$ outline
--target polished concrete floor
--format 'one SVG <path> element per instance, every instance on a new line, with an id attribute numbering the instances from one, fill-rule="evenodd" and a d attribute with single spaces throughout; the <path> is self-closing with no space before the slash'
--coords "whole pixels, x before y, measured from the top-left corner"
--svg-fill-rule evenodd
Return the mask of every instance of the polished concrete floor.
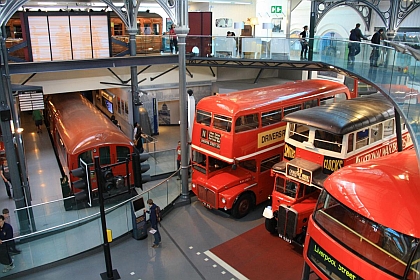
<path id="1" fill-rule="evenodd" d="M 247 279 L 243 275 L 209 252 L 210 249 L 254 227 L 263 223 L 262 215 L 263 205 L 259 206 L 253 213 L 241 220 L 234 220 L 225 213 L 206 209 L 193 197 L 190 204 L 174 208 L 163 220 L 160 230 L 162 237 L 162 244 L 158 249 L 151 248 L 153 237 L 150 233 L 145 240 L 137 240 L 131 237 L 131 232 L 117 239 L 110 244 L 112 263 L 112 268 L 116 270 L 122 279 Z M 50 186 L 56 186 L 61 176 L 45 126 L 42 133 L 36 133 L 36 129 L 29 115 L 24 113 L 22 117 L 23 137 L 25 145 L 27 164 L 33 200 L 32 205 L 50 201 L 62 198 L 61 190 Z M 17 273 L 12 272 L 0 275 L 4 279 L 64 279 L 100 279 L 102 274 L 107 271 L 103 249 L 97 248 L 55 263 Z M 161 126 L 160 134 L 156 136 L 158 150 L 174 149 L 179 139 L 179 126 Z M 12 225 L 17 229 L 16 218 L 13 214 L 15 208 L 13 200 L 9 200 L 4 189 L 0 194 L 0 207 L 8 207 L 12 214 Z M 16 266 L 26 258 L 24 249 L 21 255 L 14 256 Z M 52 258 L 47 249 L 44 254 L 40 254 L 38 258 Z M 22 250 L 26 244 L 21 244 Z M 152 184 L 157 182 L 148 182 Z"/>

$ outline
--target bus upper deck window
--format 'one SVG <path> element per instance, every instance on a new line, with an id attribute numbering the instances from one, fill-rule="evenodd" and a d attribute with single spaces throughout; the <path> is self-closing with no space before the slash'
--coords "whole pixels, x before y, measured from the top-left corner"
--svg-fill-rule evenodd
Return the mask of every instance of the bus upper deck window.
<path id="1" fill-rule="evenodd" d="M 352 133 L 348 135 L 348 139 L 347 144 L 348 142 L 347 147 L 348 145 L 347 152 L 347 153 L 352 152 L 354 148 L 354 133 Z"/>
<path id="2" fill-rule="evenodd" d="M 330 104 L 334 103 L 334 97 L 332 96 L 328 97 L 327 97 L 320 100 L 320 105 Z"/>
<path id="3" fill-rule="evenodd" d="M 278 123 L 281 121 L 281 116 L 282 112 L 280 108 L 279 110 L 276 110 L 268 112 L 262 113 L 261 122 L 262 120 L 262 125 L 263 127 L 266 126 L 273 124 Z"/>
<path id="4" fill-rule="evenodd" d="M 370 143 L 373 143 L 382 139 L 383 129 L 383 124 L 381 123 L 374 125 L 370 128 Z"/>
<path id="5" fill-rule="evenodd" d="M 336 152 L 341 152 L 342 142 L 343 136 L 330 133 L 326 131 L 320 130 L 316 130 L 315 133 L 314 146 L 318 148 Z"/>
<path id="6" fill-rule="evenodd" d="M 289 123 L 289 138 L 290 138 L 297 141 L 302 142 L 308 141 L 309 137 L 309 133 L 310 131 L 309 127 L 305 126 L 305 125 L 293 123 Z"/>
<path id="7" fill-rule="evenodd" d="M 207 126 L 210 126 L 211 120 L 211 114 L 212 113 L 201 110 L 197 110 L 196 117 L 196 122 Z"/>
<path id="8" fill-rule="evenodd" d="M 250 115 L 246 115 L 238 117 L 235 122 L 235 132 L 241 132 L 250 130 L 258 128 L 259 124 L 258 118 L 258 114 L 248 114 Z"/>
<path id="9" fill-rule="evenodd" d="M 232 118 L 219 115 L 215 115 L 213 121 L 213 127 L 220 130 L 230 132 L 231 130 L 232 122 Z"/>
<path id="10" fill-rule="evenodd" d="M 388 120 L 383 123 L 384 129 L 384 137 L 386 137 L 394 134 L 395 129 L 394 128 L 394 119 L 389 119 L 391 120 Z"/>
<path id="11" fill-rule="evenodd" d="M 318 100 L 316 99 L 312 100 L 306 101 L 303 103 L 303 108 L 306 109 L 318 106 Z"/>
<path id="12" fill-rule="evenodd" d="M 358 149 L 363 147 L 367 145 L 368 145 L 369 135 L 369 129 L 363 129 L 365 130 L 358 131 L 356 134 L 356 149 Z"/>
<path id="13" fill-rule="evenodd" d="M 293 112 L 295 112 L 301 110 L 301 105 L 295 105 L 293 106 L 292 106 L 284 108 L 284 116 L 285 116 Z"/>

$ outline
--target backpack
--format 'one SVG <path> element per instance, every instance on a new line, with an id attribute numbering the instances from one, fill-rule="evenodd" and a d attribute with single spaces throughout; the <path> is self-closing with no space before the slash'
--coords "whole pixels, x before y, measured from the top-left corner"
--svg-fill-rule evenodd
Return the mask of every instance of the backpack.
<path id="1" fill-rule="evenodd" d="M 160 225 L 161 220 L 162 222 L 162 217 L 161 210 L 159 206 L 156 206 L 156 213 L 157 221 Z"/>

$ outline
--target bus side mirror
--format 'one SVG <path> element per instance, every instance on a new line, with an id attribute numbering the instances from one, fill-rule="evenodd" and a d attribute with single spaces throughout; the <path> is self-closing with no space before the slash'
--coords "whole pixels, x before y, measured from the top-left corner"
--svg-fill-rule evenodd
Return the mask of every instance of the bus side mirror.
<path id="1" fill-rule="evenodd" d="M 237 165 L 235 164 L 232 165 L 232 170 L 236 170 L 237 169 Z"/>

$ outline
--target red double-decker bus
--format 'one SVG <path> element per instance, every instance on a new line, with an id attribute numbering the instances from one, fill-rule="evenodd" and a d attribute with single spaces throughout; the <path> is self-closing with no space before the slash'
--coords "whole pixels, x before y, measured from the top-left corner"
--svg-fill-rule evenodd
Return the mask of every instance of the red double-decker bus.
<path id="1" fill-rule="evenodd" d="M 398 153 L 368 162 L 351 165 L 336 172 L 326 180 L 315 209 L 309 220 L 308 229 L 304 249 L 304 268 L 302 279 L 308 280 L 312 271 L 322 279 L 350 279 L 354 280 L 363 279 L 375 280 L 398 279 L 420 279 L 420 224 L 418 220 L 420 216 L 420 178 L 418 160 L 414 150 Z"/>
<path id="2" fill-rule="evenodd" d="M 309 217 L 313 211 L 324 182 L 328 176 L 339 169 L 352 163 L 363 162 L 397 152 L 397 123 L 393 105 L 381 94 L 377 93 L 371 95 L 308 109 L 304 111 L 291 114 L 284 118 L 287 122 L 283 160 L 273 166 L 271 173 L 275 179 L 273 192 L 271 196 L 272 205 L 267 207 L 263 213 L 266 228 L 270 233 L 277 234 L 288 242 L 293 242 L 303 245 Z M 409 133 L 404 123 L 400 126 L 402 133 L 402 149 L 412 148 L 413 144 Z"/>
<path id="3" fill-rule="evenodd" d="M 348 88 L 342 84 L 326 80 L 308 80 L 285 83 L 285 84 L 224 94 L 204 98 L 196 105 L 196 114 L 192 134 L 192 190 L 206 207 L 218 209 L 230 210 L 233 217 L 240 218 L 248 214 L 252 206 L 267 200 L 272 188 L 273 179 L 270 175 L 270 168 L 281 159 L 284 145 L 285 123 L 283 119 L 288 114 L 304 109 L 353 97 Z"/>

